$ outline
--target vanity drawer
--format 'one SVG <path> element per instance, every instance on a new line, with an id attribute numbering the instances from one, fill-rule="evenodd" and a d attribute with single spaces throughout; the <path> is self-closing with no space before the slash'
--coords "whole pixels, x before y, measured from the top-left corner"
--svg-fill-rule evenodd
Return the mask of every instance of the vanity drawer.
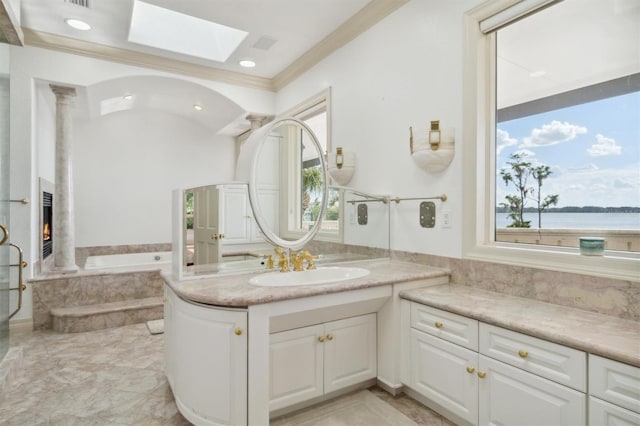
<path id="1" fill-rule="evenodd" d="M 487 324 L 481 323 L 479 328 L 480 352 L 485 355 L 567 386 L 582 392 L 586 392 L 586 353 L 568 347 Z"/>
<path id="2" fill-rule="evenodd" d="M 424 305 L 418 303 L 412 302 L 411 311 L 411 326 L 414 328 L 456 344 L 465 347 L 474 351 L 478 351 L 478 321 L 476 320 Z"/>
<path id="3" fill-rule="evenodd" d="M 640 414 L 640 368 L 594 355 L 589 355 L 589 394 L 619 406 L 626 408 Z"/>

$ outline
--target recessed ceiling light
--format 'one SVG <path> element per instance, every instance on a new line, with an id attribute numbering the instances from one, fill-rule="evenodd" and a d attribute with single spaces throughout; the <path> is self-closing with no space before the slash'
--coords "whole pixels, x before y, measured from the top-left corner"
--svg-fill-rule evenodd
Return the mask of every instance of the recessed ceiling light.
<path id="1" fill-rule="evenodd" d="M 534 71 L 529 74 L 530 76 L 530 77 L 534 78 L 541 77 L 547 74 L 548 73 L 544 70 L 536 70 L 538 71 Z"/>
<path id="2" fill-rule="evenodd" d="M 194 104 L 193 107 L 196 111 L 202 111 L 204 109 L 202 105 L 198 104 Z"/>
<path id="3" fill-rule="evenodd" d="M 134 95 L 130 94 L 126 94 L 128 95 L 124 95 L 123 98 L 126 101 L 130 101 L 134 99 Z"/>
<path id="4" fill-rule="evenodd" d="M 83 21 L 76 19 L 69 18 L 65 20 L 66 24 L 75 29 L 86 31 L 91 29 L 91 26 L 87 23 Z"/>
<path id="5" fill-rule="evenodd" d="M 248 60 L 242 60 L 239 62 L 240 66 L 247 68 L 252 68 L 256 66 L 256 62 L 252 60 Z"/>

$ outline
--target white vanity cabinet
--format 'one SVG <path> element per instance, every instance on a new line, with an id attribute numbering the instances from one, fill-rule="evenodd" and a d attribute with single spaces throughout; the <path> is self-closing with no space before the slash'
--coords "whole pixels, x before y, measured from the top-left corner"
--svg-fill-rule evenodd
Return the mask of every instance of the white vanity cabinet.
<path id="1" fill-rule="evenodd" d="M 541 425 L 585 425 L 586 419 L 586 354 L 554 343 L 482 323 L 476 320 L 412 302 L 402 300 L 403 324 L 409 324 L 408 330 L 403 330 L 404 361 L 410 366 L 403 373 L 403 383 L 428 405 L 460 424 Z"/>
<path id="2" fill-rule="evenodd" d="M 478 381 L 475 373 L 478 363 L 477 345 L 478 339 L 478 323 L 474 320 L 412 302 L 410 310 L 411 319 L 409 372 L 406 384 L 417 392 L 470 424 L 478 424 Z"/>
<path id="3" fill-rule="evenodd" d="M 595 355 L 589 355 L 589 424 L 593 426 L 600 425 L 614 426 L 621 425 L 640 425 L 640 368 L 636 367 Z"/>
<path id="4" fill-rule="evenodd" d="M 376 314 L 369 314 L 270 334 L 269 366 L 270 370 L 270 396 L 269 409 L 273 411 L 329 393 L 376 377 Z"/>
<path id="5" fill-rule="evenodd" d="M 194 424 L 242 425 L 247 423 L 247 314 L 245 310 L 218 308 L 200 305 L 180 299 L 169 288 L 165 286 L 165 322 L 168 326 L 165 330 L 165 359 L 166 373 L 178 407 L 183 415 Z"/>

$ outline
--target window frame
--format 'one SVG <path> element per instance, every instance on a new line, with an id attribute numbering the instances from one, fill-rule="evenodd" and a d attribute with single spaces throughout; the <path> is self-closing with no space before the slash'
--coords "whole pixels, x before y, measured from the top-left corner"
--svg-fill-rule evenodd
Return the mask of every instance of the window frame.
<path id="1" fill-rule="evenodd" d="M 303 121 L 324 111 L 326 114 L 326 150 L 325 154 L 332 151 L 332 127 L 331 86 L 323 90 L 284 112 L 280 115 L 293 117 Z M 342 242 L 344 233 L 344 209 L 341 209 L 341 213 L 338 222 L 338 232 L 329 232 L 321 228 L 315 236 L 316 240 L 328 242 Z M 344 191 L 339 188 L 339 205 L 343 207 L 344 195 Z M 332 179 L 326 169 L 325 171 L 327 180 L 328 178 L 327 186 L 331 188 Z M 296 231 L 287 231 L 292 235 L 297 235 Z"/>
<path id="2" fill-rule="evenodd" d="M 513 0 L 494 0 L 479 5 L 463 14 L 463 133 L 467 135 L 463 153 L 463 226 L 462 257 L 466 259 L 537 268 L 563 272 L 576 273 L 639 282 L 640 258 L 639 253 L 606 251 L 604 256 L 581 256 L 578 248 L 495 242 L 495 192 L 496 166 L 495 162 L 496 86 L 496 33 L 483 34 L 480 29 L 480 22 L 515 5 Z"/>

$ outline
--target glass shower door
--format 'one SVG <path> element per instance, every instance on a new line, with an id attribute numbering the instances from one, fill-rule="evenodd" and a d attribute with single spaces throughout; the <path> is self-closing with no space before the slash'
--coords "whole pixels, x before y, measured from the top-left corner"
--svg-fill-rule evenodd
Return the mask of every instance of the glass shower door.
<path id="1" fill-rule="evenodd" d="M 9 56 L 8 49 L 0 51 L 0 179 L 0 226 L 0 239 L 1 243 L 0 248 L 0 361 L 3 359 L 9 348 L 10 282 L 10 250 L 8 234 L 9 218 L 9 126 Z"/>

